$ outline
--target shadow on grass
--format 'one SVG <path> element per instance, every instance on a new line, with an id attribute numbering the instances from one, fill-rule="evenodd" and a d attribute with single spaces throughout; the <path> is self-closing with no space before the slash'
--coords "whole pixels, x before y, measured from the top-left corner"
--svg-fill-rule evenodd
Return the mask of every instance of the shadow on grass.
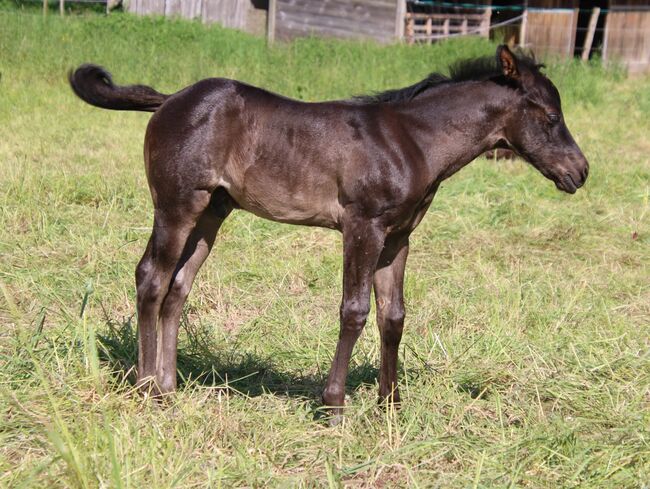
<path id="1" fill-rule="evenodd" d="M 207 329 L 199 329 L 184 323 L 181 328 L 187 333 L 185 341 L 179 346 L 177 357 L 178 383 L 179 390 L 190 384 L 225 388 L 251 396 L 258 396 L 267 393 L 271 393 L 303 398 L 313 401 L 314 406 L 319 405 L 322 388 L 326 380 L 325 374 L 303 376 L 281 371 L 274 364 L 271 359 L 261 357 L 236 346 L 225 349 L 216 344 Z M 135 366 L 137 362 L 137 335 L 133 317 L 121 322 L 107 321 L 107 332 L 97 335 L 97 343 L 100 360 L 108 363 L 117 376 L 131 384 L 135 385 Z M 373 384 L 378 374 L 377 369 L 368 362 L 350 369 L 347 384 L 347 390 L 355 390 L 365 384 Z"/>

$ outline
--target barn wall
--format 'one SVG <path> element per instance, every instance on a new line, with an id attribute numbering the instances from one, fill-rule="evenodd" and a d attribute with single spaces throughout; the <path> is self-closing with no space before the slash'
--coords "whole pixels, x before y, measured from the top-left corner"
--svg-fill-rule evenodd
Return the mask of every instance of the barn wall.
<path id="1" fill-rule="evenodd" d="M 263 34 L 266 21 L 266 11 L 254 8 L 252 0 L 129 0 L 127 7 L 128 11 L 141 15 L 155 15 L 176 16 L 191 19 L 199 19 L 207 23 L 218 23 L 222 26 L 244 30 L 259 34 Z"/>
<path id="2" fill-rule="evenodd" d="M 650 10 L 613 10 L 607 13 L 603 46 L 603 59 L 607 61 L 618 61 L 623 63 L 630 73 L 650 72 Z"/>
<path id="3" fill-rule="evenodd" d="M 275 39 L 286 40 L 296 37 L 313 35 L 317 36 L 347 38 L 369 38 L 384 42 L 390 42 L 395 40 L 403 22 L 403 17 L 397 18 L 398 0 L 276 0 Z"/>
<path id="4" fill-rule="evenodd" d="M 165 0 L 130 0 L 128 3 L 128 10 L 134 13 L 137 13 L 143 15 L 165 15 Z"/>
<path id="5" fill-rule="evenodd" d="M 227 0 L 212 0 L 203 2 L 202 19 L 208 23 L 216 22 L 226 27 L 241 29 L 246 28 L 247 15 L 250 4 L 248 0 L 239 1 Z"/>
<path id="6" fill-rule="evenodd" d="M 572 57 L 574 52 L 576 31 L 578 16 L 578 11 L 569 9 L 530 9 L 526 14 L 525 46 L 530 48 L 537 54 L 546 55 L 550 54 L 565 57 Z"/>

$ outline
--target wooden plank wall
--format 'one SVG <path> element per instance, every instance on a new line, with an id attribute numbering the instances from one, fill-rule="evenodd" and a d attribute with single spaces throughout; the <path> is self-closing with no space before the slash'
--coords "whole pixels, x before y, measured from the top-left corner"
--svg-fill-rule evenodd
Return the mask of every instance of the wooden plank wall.
<path id="1" fill-rule="evenodd" d="M 225 27 L 240 29 L 244 29 L 246 25 L 247 16 L 250 0 L 239 1 L 229 0 L 211 0 L 203 2 L 203 7 L 202 18 L 206 23 L 217 22 Z"/>
<path id="2" fill-rule="evenodd" d="M 142 15 L 165 15 L 165 0 L 130 0 L 127 7 L 129 11 Z"/>
<path id="3" fill-rule="evenodd" d="M 571 9 L 528 9 L 526 15 L 526 24 L 525 47 L 530 48 L 537 54 L 543 55 L 551 54 L 566 57 L 572 57 L 575 45 L 575 38 L 579 11 Z"/>
<path id="4" fill-rule="evenodd" d="M 189 19 L 201 18 L 202 8 L 202 0 L 165 0 L 165 16 L 178 16 Z"/>
<path id="5" fill-rule="evenodd" d="M 618 61 L 623 63 L 630 73 L 650 72 L 650 11 L 621 10 L 621 11 L 612 10 L 607 13 L 603 46 L 603 60 L 608 61 Z"/>
<path id="6" fill-rule="evenodd" d="M 399 18 L 400 25 L 397 25 L 398 19 L 398 0 L 276 0 L 275 39 L 280 40 L 287 40 L 297 37 L 314 35 L 315 36 L 349 38 L 369 38 L 384 42 L 390 42 L 395 40 L 401 27 L 404 17 Z"/>
<path id="7" fill-rule="evenodd" d="M 227 27 L 246 30 L 249 13 L 253 8 L 250 0 L 130 0 L 127 7 L 129 11 L 141 15 L 154 15 L 177 16 L 190 19 L 200 18 L 203 22 L 210 23 L 215 22 Z"/>

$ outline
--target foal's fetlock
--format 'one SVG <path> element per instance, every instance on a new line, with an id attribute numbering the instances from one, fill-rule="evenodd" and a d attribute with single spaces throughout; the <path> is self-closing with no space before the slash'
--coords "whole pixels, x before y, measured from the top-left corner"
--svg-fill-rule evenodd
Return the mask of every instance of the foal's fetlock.
<path id="1" fill-rule="evenodd" d="M 383 392 L 380 390 L 378 399 L 378 403 L 382 408 L 389 409 L 400 409 L 401 405 L 401 401 L 400 396 L 398 389 L 394 389 L 391 391 Z"/>
<path id="2" fill-rule="evenodd" d="M 344 392 L 339 392 L 332 389 L 328 389 L 326 388 L 323 392 L 321 398 L 322 402 L 324 406 L 333 409 L 341 409 L 344 405 L 345 396 Z"/>

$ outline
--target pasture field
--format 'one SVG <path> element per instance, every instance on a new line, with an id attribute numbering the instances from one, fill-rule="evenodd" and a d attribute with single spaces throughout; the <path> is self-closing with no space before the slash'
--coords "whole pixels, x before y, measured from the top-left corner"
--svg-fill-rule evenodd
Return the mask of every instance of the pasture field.
<path id="1" fill-rule="evenodd" d="M 134 269 L 148 238 L 153 215 L 142 163 L 142 140 L 149 115 L 95 109 L 76 99 L 67 85 L 66 71 L 86 60 L 105 65 L 120 83 L 146 83 L 169 93 L 208 75 L 236 78 L 303 100 L 329 99 L 409 84 L 461 57 L 493 53 L 495 45 L 475 38 L 425 47 L 392 46 L 307 39 L 269 49 L 260 38 L 197 23 L 134 18 L 123 14 L 46 17 L 5 7 L 0 13 L 0 482 L 2 487 L 482 487 L 649 487 L 650 476 L 650 78 L 628 79 L 618 70 L 576 63 L 551 63 L 547 71 L 562 93 L 566 120 L 591 163 L 590 181 L 575 196 L 564 195 L 526 163 L 479 159 L 443 184 L 425 220 L 414 234 L 406 279 L 407 320 L 400 356 L 401 412 L 380 410 L 376 402 L 379 340 L 373 313 L 352 358 L 347 415 L 343 425 L 329 429 L 319 410 L 319 397 L 337 340 L 341 274 L 341 239 L 336 232 L 271 223 L 237 210 L 226 222 L 214 250 L 198 278 L 183 317 L 179 359 L 180 391 L 165 407 L 143 401 L 132 389 L 135 342 Z"/>

